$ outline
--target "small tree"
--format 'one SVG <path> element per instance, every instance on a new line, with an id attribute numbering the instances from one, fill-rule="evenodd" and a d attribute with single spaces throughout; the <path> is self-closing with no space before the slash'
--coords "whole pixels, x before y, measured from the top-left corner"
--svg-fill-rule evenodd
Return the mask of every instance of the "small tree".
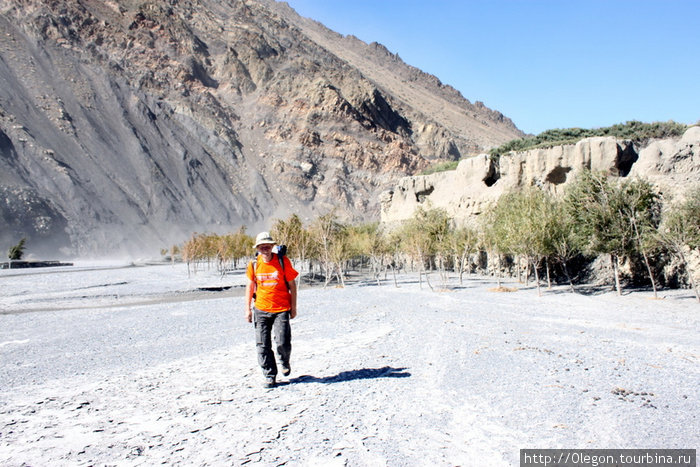
<path id="1" fill-rule="evenodd" d="M 567 190 L 566 201 L 568 212 L 577 227 L 576 231 L 579 243 L 584 251 L 610 255 L 615 277 L 615 284 L 618 295 L 621 295 L 619 272 L 619 259 L 623 257 L 629 258 L 635 253 L 640 253 L 644 258 L 654 289 L 656 285 L 648 258 L 649 238 L 658 225 L 659 207 L 658 195 L 648 182 L 639 179 L 631 181 L 626 180 L 614 183 L 603 173 L 594 174 L 589 171 L 584 171 Z"/>
<path id="2" fill-rule="evenodd" d="M 458 269 L 460 286 L 463 284 L 463 274 L 468 263 L 470 255 L 476 251 L 479 242 L 478 233 L 476 230 L 470 227 L 462 227 L 454 230 L 453 234 L 450 237 L 453 252 L 455 256 L 455 260 L 454 262 Z"/>
<path id="3" fill-rule="evenodd" d="M 206 235 L 194 232 L 190 239 L 183 244 L 182 251 L 182 255 L 183 261 L 187 263 L 188 278 L 191 274 L 190 267 L 192 263 L 195 274 L 197 270 L 196 266 L 198 261 L 205 257 L 205 241 Z"/>
<path id="4" fill-rule="evenodd" d="M 489 258 L 489 270 L 491 266 L 491 257 L 496 256 L 496 272 L 498 288 L 501 288 L 502 270 L 502 256 L 512 254 L 517 250 L 517 242 L 514 227 L 518 221 L 514 205 L 511 201 L 515 195 L 513 194 L 505 194 L 500 197 L 496 204 L 492 206 L 481 219 L 481 243 L 486 250 Z"/>
<path id="5" fill-rule="evenodd" d="M 553 214 L 553 204 L 549 196 L 543 191 L 535 187 L 531 187 L 522 193 L 520 201 L 516 206 L 516 212 L 519 218 L 517 234 L 518 252 L 526 256 L 528 264 L 532 265 L 534 271 L 538 294 L 541 295 L 539 272 L 539 268 L 542 261 L 547 255 L 547 251 Z M 550 279 L 548 270 L 548 284 Z"/>
<path id="6" fill-rule="evenodd" d="M 8 252 L 8 257 L 10 261 L 16 261 L 21 260 L 24 254 L 26 238 L 22 238 L 17 245 L 10 248 Z"/>
<path id="7" fill-rule="evenodd" d="M 342 264 L 337 264 L 337 261 L 346 259 L 347 250 L 349 245 L 346 240 L 347 234 L 345 225 L 338 221 L 337 217 L 333 211 L 317 218 L 311 226 L 311 234 L 315 245 L 314 250 L 324 271 L 325 277 L 324 288 L 330 283 L 333 273 L 336 268 L 340 271 L 338 278 L 340 283 L 344 282 L 342 268 Z"/>
<path id="8" fill-rule="evenodd" d="M 403 251 L 414 259 L 418 261 L 419 265 L 419 284 L 422 288 L 422 275 L 425 274 L 428 285 L 432 289 L 426 270 L 425 265 L 438 251 L 439 245 L 443 243 L 450 229 L 450 219 L 446 212 L 442 209 L 426 209 L 419 207 L 415 212 L 413 217 L 404 223 L 400 231 L 401 247 Z"/>
<path id="9" fill-rule="evenodd" d="M 680 260 L 683 267 L 687 272 L 690 284 L 694 291 L 697 298 L 700 302 L 700 293 L 685 255 L 688 251 L 700 249 L 700 187 L 697 187 L 688 194 L 685 202 L 673 206 L 664 214 L 662 223 L 658 231 L 659 241 L 673 254 Z"/>
<path id="10" fill-rule="evenodd" d="M 350 234 L 351 230 L 349 225 L 342 223 L 337 223 L 333 235 L 330 245 L 329 256 L 336 269 L 339 282 L 341 287 L 345 287 L 345 281 L 346 266 L 350 259 L 355 255 L 357 251 L 355 247 L 352 243 Z"/>
<path id="11" fill-rule="evenodd" d="M 219 236 L 215 236 L 215 241 L 217 264 L 218 269 L 222 276 L 226 273 L 226 271 L 233 262 L 235 268 L 237 252 L 236 253 L 237 245 L 235 235 L 229 234 L 227 235 Z"/>
<path id="12" fill-rule="evenodd" d="M 609 254 L 612 263 L 617 294 L 621 296 L 621 291 L 619 267 L 619 259 L 624 256 L 633 249 L 634 241 L 633 229 L 627 217 L 621 214 L 623 199 L 604 173 L 596 173 L 586 170 L 581 173 L 568 188 L 566 195 L 566 202 L 568 213 L 577 227 L 576 232 L 577 241 L 584 251 L 594 254 Z"/>
<path id="13" fill-rule="evenodd" d="M 618 190 L 621 199 L 618 205 L 619 212 L 622 217 L 627 219 L 632 228 L 635 241 L 630 253 L 635 251 L 641 254 L 651 282 L 655 299 L 657 295 L 656 281 L 649 258 L 649 253 L 656 248 L 657 231 L 660 220 L 661 205 L 657 194 L 650 183 L 642 179 L 636 179 L 631 181 L 625 181 L 619 185 Z"/>
<path id="14" fill-rule="evenodd" d="M 386 272 L 389 266 L 391 267 L 394 280 L 394 284 L 396 288 L 399 288 L 397 276 L 397 268 L 401 268 L 404 264 L 403 261 L 406 257 L 402 254 L 401 237 L 401 232 L 397 230 L 389 233 L 386 236 L 384 245 L 386 249 L 387 255 L 391 258 L 385 269 L 385 279 L 386 277 Z"/>
<path id="15" fill-rule="evenodd" d="M 389 253 L 387 240 L 378 222 L 372 222 L 349 227 L 350 242 L 354 253 L 361 258 L 369 258 L 371 270 L 374 278 L 377 282 L 377 285 L 381 285 L 380 278 L 380 274 L 384 268 L 385 260 Z"/>
<path id="16" fill-rule="evenodd" d="M 234 268 L 238 267 L 238 260 L 249 257 L 253 254 L 254 250 L 253 246 L 254 244 L 254 238 L 247 234 L 247 230 L 246 226 L 241 226 L 236 232 L 232 234 L 234 246 L 233 251 Z"/>
<path id="17" fill-rule="evenodd" d="M 501 253 L 522 255 L 527 259 L 526 278 L 528 278 L 531 264 L 534 271 L 538 294 L 541 295 L 539 272 L 539 267 L 543 259 L 547 256 L 551 232 L 550 225 L 554 216 L 554 205 L 549 195 L 535 187 L 530 187 L 521 192 L 507 193 L 500 198 L 492 211 L 489 219 L 492 224 L 490 228 L 491 234 L 497 237 L 494 244 L 502 249 Z"/>
<path id="18" fill-rule="evenodd" d="M 272 234 L 279 244 L 285 244 L 288 248 L 288 255 L 293 258 L 298 259 L 303 265 L 308 258 L 312 255 L 313 241 L 310 231 L 304 227 L 301 220 L 297 214 L 293 214 L 286 220 L 277 220 L 272 227 Z"/>
<path id="19" fill-rule="evenodd" d="M 164 257 L 164 259 L 170 258 L 171 264 L 174 264 L 176 260 L 176 256 L 180 254 L 180 247 L 177 245 L 172 245 L 171 247 L 167 248 L 163 248 L 160 250 L 160 254 Z"/>
<path id="20" fill-rule="evenodd" d="M 573 282 L 568 269 L 568 262 L 580 253 L 574 232 L 575 228 L 572 219 L 566 210 L 564 202 L 560 200 L 556 200 L 552 206 L 553 212 L 550 220 L 547 250 L 552 257 L 561 264 L 570 286 L 572 292 L 575 292 Z"/>

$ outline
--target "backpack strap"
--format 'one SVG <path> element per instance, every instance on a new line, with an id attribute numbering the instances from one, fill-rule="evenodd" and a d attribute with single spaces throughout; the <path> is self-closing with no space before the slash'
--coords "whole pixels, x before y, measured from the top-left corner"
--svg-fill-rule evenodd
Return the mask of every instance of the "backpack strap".
<path id="1" fill-rule="evenodd" d="M 281 251 L 276 254 L 281 267 L 284 281 L 288 292 L 291 290 L 288 282 L 286 278 L 284 258 L 285 257 L 286 247 L 284 247 Z M 256 273 L 257 259 L 258 255 L 256 252 L 256 257 L 250 262 L 252 266 L 253 278 L 253 282 L 257 285 L 257 278 Z M 253 294 L 253 299 L 257 298 L 256 297 L 256 293 Z"/>
<path id="2" fill-rule="evenodd" d="M 278 260 L 280 264 L 282 271 L 283 275 L 283 279 L 287 288 L 288 292 L 290 292 L 290 287 L 286 277 L 284 261 L 286 248 L 285 247 L 282 251 L 277 253 Z"/>

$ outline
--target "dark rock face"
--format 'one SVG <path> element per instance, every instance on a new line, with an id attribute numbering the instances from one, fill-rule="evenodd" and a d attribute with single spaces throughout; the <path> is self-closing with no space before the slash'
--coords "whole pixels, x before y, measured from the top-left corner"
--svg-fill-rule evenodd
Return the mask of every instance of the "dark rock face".
<path id="1" fill-rule="evenodd" d="M 0 250 L 27 236 L 27 252 L 45 255 L 152 254 L 160 248 L 184 241 L 193 232 L 225 232 L 244 224 L 254 229 L 268 226 L 270 220 L 294 213 L 312 217 L 336 207 L 340 215 L 353 220 L 379 218 L 378 194 L 404 175 L 412 174 L 433 160 L 458 158 L 522 134 L 499 113 L 469 102 L 434 78 L 402 63 L 381 46 L 339 36 L 298 16 L 284 4 L 263 0 L 97 1 L 42 0 L 0 1 Z M 411 86 L 430 96 L 430 105 L 396 97 L 396 76 L 412 76 Z M 464 116 L 458 123 L 434 117 L 438 107 L 461 108 Z M 358 64 L 333 52 L 342 43 L 345 51 L 362 51 Z M 389 62 L 384 71 L 376 65 Z"/>

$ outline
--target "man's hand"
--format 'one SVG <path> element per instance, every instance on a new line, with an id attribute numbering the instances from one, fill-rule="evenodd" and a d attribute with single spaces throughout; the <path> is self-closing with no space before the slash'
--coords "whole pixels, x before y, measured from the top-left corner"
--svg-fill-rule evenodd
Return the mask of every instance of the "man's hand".
<path id="1" fill-rule="evenodd" d="M 290 319 L 294 319 L 297 315 L 297 311 L 296 308 L 292 308 L 291 310 L 290 308 Z"/>
<path id="2" fill-rule="evenodd" d="M 249 279 L 246 285 L 246 300 L 245 298 L 246 308 L 245 317 L 248 323 L 253 323 L 253 313 L 251 305 L 253 304 L 253 297 L 256 287 L 255 283 Z"/>

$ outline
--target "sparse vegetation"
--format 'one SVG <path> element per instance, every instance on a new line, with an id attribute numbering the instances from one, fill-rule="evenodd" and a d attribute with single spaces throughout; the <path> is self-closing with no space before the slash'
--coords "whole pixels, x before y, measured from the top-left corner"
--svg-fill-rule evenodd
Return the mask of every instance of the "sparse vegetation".
<path id="1" fill-rule="evenodd" d="M 431 166 L 420 172 L 418 175 L 427 175 L 435 173 L 448 171 L 455 170 L 460 162 L 458 161 L 447 161 L 445 162 L 441 162 Z"/>
<path id="2" fill-rule="evenodd" d="M 640 142 L 655 138 L 665 138 L 681 136 L 687 129 L 687 125 L 671 121 L 665 122 L 645 123 L 637 121 L 629 121 L 623 124 L 617 124 L 609 127 L 589 129 L 575 128 L 547 130 L 535 136 L 512 140 L 490 151 L 491 156 L 497 156 L 516 151 L 524 151 L 539 148 L 548 148 L 560 145 L 574 144 L 585 138 L 600 136 L 608 136 Z"/>
<path id="3" fill-rule="evenodd" d="M 683 124 L 672 121 L 665 122 L 645 123 L 637 121 L 629 121 L 608 127 L 589 129 L 578 128 L 556 129 L 551 129 L 534 136 L 511 140 L 504 144 L 489 151 L 490 157 L 497 158 L 510 152 L 523 151 L 541 148 L 549 148 L 560 145 L 575 144 L 585 138 L 600 136 L 610 136 L 620 139 L 632 140 L 641 144 L 651 139 L 662 138 L 679 137 L 688 129 L 688 125 Z M 425 175 L 457 169 L 459 161 L 438 162 L 422 171 L 417 175 Z"/>

